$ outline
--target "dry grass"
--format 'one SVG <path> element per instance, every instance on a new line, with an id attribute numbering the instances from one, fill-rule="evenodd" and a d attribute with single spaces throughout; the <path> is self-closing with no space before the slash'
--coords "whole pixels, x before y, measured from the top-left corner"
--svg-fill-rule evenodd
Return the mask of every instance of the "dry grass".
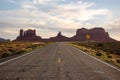
<path id="1" fill-rule="evenodd" d="M 44 44 L 45 43 L 41 43 L 37 44 L 39 43 L 35 44 L 37 43 L 27 42 L 1 42 L 0 45 L 0 58 L 6 58 L 6 57 L 18 54 L 21 54 L 26 53 L 33 50 L 34 49 L 42 47 Z"/>
<path id="2" fill-rule="evenodd" d="M 116 53 L 110 53 L 110 50 L 105 50 L 105 47 L 103 51 L 102 48 L 97 48 L 96 46 L 95 47 L 93 47 L 93 43 L 90 43 L 88 44 L 88 43 L 84 43 L 84 44 L 83 43 L 71 43 L 72 44 L 72 46 L 79 48 L 81 50 L 90 54 L 91 55 L 93 56 L 96 57 L 102 60 L 105 61 L 108 63 L 112 64 L 113 65 L 117 66 L 117 67 L 120 67 L 120 54 L 118 54 L 119 52 Z M 111 47 L 110 45 L 106 45 L 108 49 L 109 48 L 109 46 Z M 117 47 L 119 50 L 120 48 L 118 48 L 118 44 Z M 97 43 L 94 43 L 94 44 L 97 44 Z M 92 47 L 90 45 L 92 45 Z M 104 43 L 102 44 L 103 45 Z M 113 45 L 113 43 L 112 44 Z M 100 43 L 101 44 L 101 43 Z M 86 45 L 85 44 L 86 44 Z M 114 46 L 115 47 L 115 46 Z M 112 48 L 111 48 L 112 49 Z M 116 49 L 117 50 L 117 49 Z M 112 50 L 111 50 L 112 51 Z M 114 51 L 113 51 L 114 52 Z"/>

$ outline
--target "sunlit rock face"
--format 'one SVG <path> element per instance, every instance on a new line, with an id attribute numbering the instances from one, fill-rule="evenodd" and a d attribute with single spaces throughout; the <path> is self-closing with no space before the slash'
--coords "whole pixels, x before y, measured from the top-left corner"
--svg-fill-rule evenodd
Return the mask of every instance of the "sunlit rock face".
<path id="1" fill-rule="evenodd" d="M 71 38 L 71 40 L 76 41 L 106 41 L 110 42 L 117 41 L 109 37 L 108 31 L 107 33 L 103 28 L 95 28 L 91 29 L 81 28 L 82 29 L 78 29 L 76 32 L 76 35 Z M 88 35 L 90 36 L 89 39 L 85 36 Z"/>
<path id="2" fill-rule="evenodd" d="M 19 35 L 16 39 L 15 41 L 40 41 L 41 39 L 41 37 L 36 35 L 36 30 L 29 29 L 25 31 L 22 29 L 21 28 Z"/>

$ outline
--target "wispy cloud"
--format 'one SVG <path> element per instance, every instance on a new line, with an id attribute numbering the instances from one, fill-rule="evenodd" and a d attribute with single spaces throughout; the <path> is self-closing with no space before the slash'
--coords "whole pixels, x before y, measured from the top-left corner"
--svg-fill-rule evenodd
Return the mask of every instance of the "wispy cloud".
<path id="1" fill-rule="evenodd" d="M 27 28 L 27 27 L 39 29 L 45 31 L 45 29 L 49 32 L 45 34 L 47 35 L 43 35 L 41 36 L 45 37 L 49 37 L 51 36 L 47 36 L 53 31 L 54 33 L 52 34 L 55 34 L 55 30 L 59 31 L 61 30 L 68 36 L 73 35 L 73 31 L 74 31 L 78 28 L 84 27 L 91 28 L 99 25 L 106 21 L 103 20 L 106 20 L 112 16 L 112 12 L 109 9 L 105 8 L 95 8 L 93 7 L 97 4 L 94 2 L 86 2 L 79 0 L 18 0 L 7 0 L 11 3 L 14 4 L 18 4 L 19 6 L 19 8 L 18 9 L 10 10 L 6 10 L 0 11 L 0 16 L 4 16 L 0 21 L 2 24 L 2 26 L 0 23 L 0 27 L 3 27 L 3 24 L 7 27 L 7 26 L 5 25 L 10 24 L 12 25 L 8 27 L 14 28 L 13 27 L 20 29 L 21 28 Z M 111 25 L 113 26 L 118 25 L 113 23 Z M 12 34 L 14 34 L 10 32 L 12 31 L 6 31 Z M 90 22 L 88 21 L 92 21 L 92 23 Z M 72 32 L 68 34 L 68 32 Z M 94 21 L 94 25 L 93 23 Z M 98 20 L 100 21 L 97 21 Z M 109 27 L 110 29 L 110 26 Z"/>

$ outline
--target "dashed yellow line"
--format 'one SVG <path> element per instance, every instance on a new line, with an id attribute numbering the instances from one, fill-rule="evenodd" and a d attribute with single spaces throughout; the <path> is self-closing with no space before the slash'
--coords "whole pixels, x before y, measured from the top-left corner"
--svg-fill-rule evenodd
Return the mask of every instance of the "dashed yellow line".
<path id="1" fill-rule="evenodd" d="M 57 61 L 59 63 L 61 63 L 62 59 L 60 58 L 58 58 Z"/>
<path id="2" fill-rule="evenodd" d="M 58 54 L 60 54 L 60 50 L 58 50 Z"/>

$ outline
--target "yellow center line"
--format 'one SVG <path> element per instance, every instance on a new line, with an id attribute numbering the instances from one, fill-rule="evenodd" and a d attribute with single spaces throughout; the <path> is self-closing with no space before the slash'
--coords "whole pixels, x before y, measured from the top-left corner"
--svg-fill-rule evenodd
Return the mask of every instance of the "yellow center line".
<path id="1" fill-rule="evenodd" d="M 61 60 L 63 59 L 59 58 L 57 60 L 58 63 L 61 63 Z"/>
<path id="2" fill-rule="evenodd" d="M 58 50 L 58 54 L 60 54 L 60 50 Z"/>

